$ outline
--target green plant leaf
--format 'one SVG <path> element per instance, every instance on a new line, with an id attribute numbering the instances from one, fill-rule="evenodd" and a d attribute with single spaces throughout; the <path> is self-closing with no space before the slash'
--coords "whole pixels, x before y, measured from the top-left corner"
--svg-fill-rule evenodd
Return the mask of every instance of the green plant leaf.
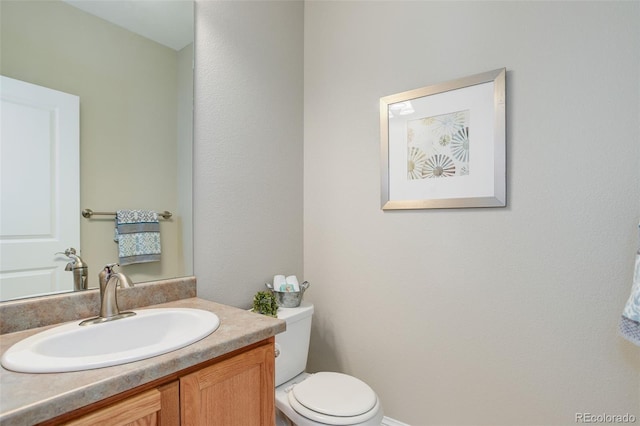
<path id="1" fill-rule="evenodd" d="M 278 307 L 275 296 L 272 292 L 268 291 L 258 291 L 255 295 L 253 301 L 253 308 L 254 312 L 273 317 L 277 317 L 277 313 Z"/>

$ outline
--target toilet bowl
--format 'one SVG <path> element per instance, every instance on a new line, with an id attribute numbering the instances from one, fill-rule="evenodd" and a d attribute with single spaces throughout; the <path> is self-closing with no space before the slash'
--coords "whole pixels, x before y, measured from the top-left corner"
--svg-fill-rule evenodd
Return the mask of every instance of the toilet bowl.
<path id="1" fill-rule="evenodd" d="M 305 372 L 310 336 L 313 305 L 304 303 L 299 308 L 279 308 L 277 317 L 287 322 L 287 331 L 276 336 L 276 391 L 277 425 L 315 426 L 322 425 L 351 426 L 379 426 L 383 418 L 382 406 L 375 392 L 362 380 L 342 373 L 328 372 L 309 373 Z"/>
<path id="2" fill-rule="evenodd" d="M 322 372 L 313 374 L 303 373 L 282 385 L 276 388 L 276 407 L 287 419 L 280 419 L 277 425 L 316 426 L 321 425 L 380 426 L 383 418 L 383 412 L 379 399 L 373 390 L 363 382 L 351 376 L 338 373 Z"/>

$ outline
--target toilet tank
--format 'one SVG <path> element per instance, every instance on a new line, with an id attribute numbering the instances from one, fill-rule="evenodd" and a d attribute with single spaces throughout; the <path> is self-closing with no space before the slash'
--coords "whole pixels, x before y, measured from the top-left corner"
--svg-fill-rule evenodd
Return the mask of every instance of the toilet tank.
<path id="1" fill-rule="evenodd" d="M 278 318 L 286 321 L 286 331 L 275 336 L 276 345 L 276 349 L 279 353 L 275 360 L 275 371 L 276 369 L 275 385 L 278 386 L 305 371 L 309 347 L 312 318 L 314 309 L 313 304 L 303 302 L 300 307 L 294 308 L 278 308 Z"/>

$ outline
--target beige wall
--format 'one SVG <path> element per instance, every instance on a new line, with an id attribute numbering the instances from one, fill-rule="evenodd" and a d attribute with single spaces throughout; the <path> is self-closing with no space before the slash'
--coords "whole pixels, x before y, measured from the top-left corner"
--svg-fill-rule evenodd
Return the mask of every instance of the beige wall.
<path id="1" fill-rule="evenodd" d="M 177 247 L 182 248 L 177 253 L 179 268 L 185 275 L 193 274 L 193 142 L 193 130 L 194 44 L 192 43 L 178 51 L 178 110 L 176 155 L 177 175 L 175 186 L 177 197 L 176 219 L 177 233 Z"/>
<path id="2" fill-rule="evenodd" d="M 238 306 L 248 307 L 257 291 L 276 274 L 295 274 L 302 277 L 302 93 L 303 2 L 289 1 L 197 1 L 196 8 L 194 168 L 194 268 L 198 281 L 198 296 Z"/>
<path id="3" fill-rule="evenodd" d="M 572 425 L 578 412 L 640 415 L 640 349 L 617 336 L 617 321 L 630 290 L 640 208 L 640 4 L 636 2 L 305 2 L 304 182 L 304 276 L 315 285 L 306 294 L 316 304 L 309 370 L 341 370 L 363 378 L 379 392 L 388 416 L 415 425 Z M 499 209 L 380 211 L 378 99 L 383 96 L 502 67 L 507 67 L 508 207 Z"/>
<path id="4" fill-rule="evenodd" d="M 58 1 L 2 1 L 1 71 L 3 75 L 80 96 L 81 136 L 81 207 L 101 211 L 133 208 L 177 211 L 176 175 L 177 103 L 178 77 L 177 52 L 103 21 Z M 179 223 L 183 220 L 178 213 L 172 222 L 161 222 L 163 256 L 160 263 L 126 266 L 124 271 L 137 281 L 185 275 L 185 267 L 179 246 L 180 240 Z M 117 262 L 117 245 L 113 241 L 113 219 L 81 220 L 82 255 L 90 267 L 90 284 L 97 285 L 96 274 L 105 263 Z"/>
<path id="5" fill-rule="evenodd" d="M 574 425 L 576 412 L 640 415 L 640 350 L 617 336 L 617 321 L 630 290 L 640 204 L 639 64 L 638 2 L 305 2 L 304 7 L 304 51 L 302 47 L 302 6 L 296 2 L 197 2 L 195 156 L 195 268 L 200 296 L 239 306 L 248 306 L 254 292 L 275 273 L 302 273 L 301 251 L 304 245 L 304 277 L 313 283 L 306 297 L 316 304 L 309 370 L 341 370 L 362 377 L 380 393 L 388 416 L 415 425 Z M 382 96 L 501 67 L 508 68 L 508 208 L 385 212 L 380 211 L 378 99 Z M 304 179 L 304 214 L 302 208 L 300 180 Z"/>

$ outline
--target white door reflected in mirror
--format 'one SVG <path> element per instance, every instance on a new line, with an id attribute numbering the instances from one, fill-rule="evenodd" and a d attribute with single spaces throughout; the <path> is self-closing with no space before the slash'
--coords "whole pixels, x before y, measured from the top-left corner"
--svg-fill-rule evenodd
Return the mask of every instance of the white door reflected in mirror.
<path id="1" fill-rule="evenodd" d="M 0 300 L 73 290 L 72 274 L 65 272 L 66 258 L 54 255 L 68 247 L 80 247 L 79 162 L 79 97 L 6 77 L 0 76 L 1 103 L 0 180 L 2 199 L 0 206 Z"/>

